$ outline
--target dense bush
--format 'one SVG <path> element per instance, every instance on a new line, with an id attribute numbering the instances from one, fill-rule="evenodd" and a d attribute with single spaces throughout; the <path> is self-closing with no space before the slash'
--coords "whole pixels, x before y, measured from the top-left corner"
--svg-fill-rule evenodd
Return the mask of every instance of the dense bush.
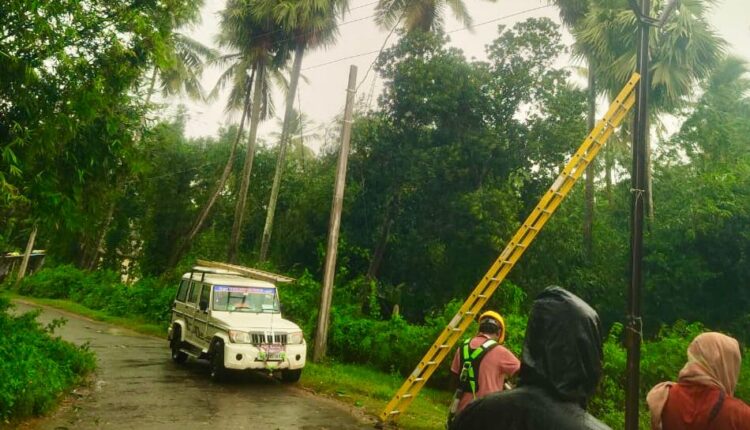
<path id="1" fill-rule="evenodd" d="M 8 300 L 0 297 L 0 422 L 11 417 L 16 418 L 44 413 L 54 405 L 58 396 L 96 366 L 94 355 L 86 346 L 78 347 L 52 336 L 54 328 L 63 322 L 57 321 L 44 328 L 35 319 L 38 313 L 32 312 L 19 316 L 13 316 L 8 312 L 9 306 Z"/>
<path id="2" fill-rule="evenodd" d="M 154 278 L 144 278 L 131 285 L 122 284 L 116 272 L 104 270 L 88 273 L 69 265 L 62 265 L 44 269 L 31 276 L 24 278 L 18 288 L 19 293 L 36 297 L 51 298 L 66 298 L 92 309 L 101 310 L 115 316 L 128 316 L 159 324 L 166 324 L 169 319 L 169 310 L 176 291 L 176 284 L 161 282 Z"/>
<path id="3" fill-rule="evenodd" d="M 690 324 L 680 321 L 673 325 L 663 327 L 655 338 L 643 342 L 641 354 L 640 375 L 641 399 L 641 429 L 649 429 L 649 416 L 645 398 L 649 390 L 658 383 L 665 381 L 675 381 L 680 370 L 687 360 L 687 347 L 698 334 L 708 330 L 700 324 Z M 622 344 L 623 328 L 622 324 L 614 324 L 604 344 L 604 375 L 600 384 L 598 393 L 591 402 L 590 409 L 593 414 L 615 429 L 623 429 L 626 379 L 626 350 Z M 750 399 L 750 361 L 743 360 L 739 383 L 735 395 L 744 400 Z M 747 357 L 748 350 L 744 350 L 743 357 Z"/>
<path id="4" fill-rule="evenodd" d="M 427 315 L 423 324 L 411 324 L 399 314 L 383 315 L 380 297 L 377 292 L 383 289 L 364 279 L 359 278 L 335 286 L 328 346 L 328 355 L 335 360 L 366 365 L 394 374 L 407 375 L 458 310 L 461 304 L 453 300 L 440 311 Z M 176 283 L 147 278 L 130 285 L 120 284 L 115 273 L 106 271 L 85 273 L 69 265 L 45 269 L 23 280 L 18 292 L 39 297 L 65 297 L 95 309 L 100 309 L 117 316 L 136 316 L 155 323 L 166 323 Z M 698 334 L 707 330 L 702 325 L 679 322 L 671 326 L 665 326 L 654 339 L 645 340 L 642 349 L 641 374 L 641 399 L 658 382 L 675 379 L 685 362 L 688 344 Z M 604 374 L 597 394 L 589 405 L 592 413 L 614 428 L 623 428 L 624 416 L 626 352 L 622 344 L 623 330 L 622 324 L 614 324 L 604 342 Z M 311 274 L 305 273 L 295 283 L 280 286 L 283 315 L 301 326 L 311 349 L 316 327 L 321 287 Z M 520 357 L 525 332 L 526 318 L 523 306 L 526 297 L 521 289 L 507 281 L 495 295 L 490 306 L 504 314 L 508 328 L 506 346 Z M 745 399 L 750 395 L 750 361 L 745 359 L 737 392 L 738 397 Z M 431 385 L 444 388 L 448 386 L 451 353 L 430 381 Z M 648 428 L 648 415 L 643 403 L 642 428 Z M 467 336 L 478 328 L 474 324 L 467 331 Z"/>

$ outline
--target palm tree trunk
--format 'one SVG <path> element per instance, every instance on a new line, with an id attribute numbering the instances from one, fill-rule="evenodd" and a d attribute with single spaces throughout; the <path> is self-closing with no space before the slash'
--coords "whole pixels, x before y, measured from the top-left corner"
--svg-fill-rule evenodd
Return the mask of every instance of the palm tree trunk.
<path id="1" fill-rule="evenodd" d="M 368 270 L 366 275 L 367 279 L 373 279 L 377 278 L 385 253 L 390 236 L 390 231 L 393 224 L 393 218 L 391 215 L 393 211 L 393 207 L 396 203 L 397 198 L 391 198 L 386 204 L 386 206 L 382 224 L 380 230 L 380 235 L 373 251 Z"/>
<path id="2" fill-rule="evenodd" d="M 613 194 L 612 187 L 613 189 L 612 176 L 612 170 L 614 166 L 613 151 L 611 144 L 604 147 L 605 173 L 605 186 L 607 199 L 609 208 L 613 206 Z"/>
<path id="3" fill-rule="evenodd" d="M 652 190 L 653 182 L 653 178 L 651 138 L 650 133 L 647 133 L 645 138 L 646 142 L 645 165 L 646 163 L 646 197 L 647 195 L 646 203 L 647 207 L 646 208 L 647 218 L 649 222 L 648 227 L 650 231 L 650 224 L 654 219 L 654 212 L 653 189 Z M 650 131 L 650 128 L 646 129 Z"/>
<path id="4" fill-rule="evenodd" d="M 289 144 L 290 126 L 294 112 L 294 98 L 296 91 L 301 70 L 302 59 L 304 52 L 304 46 L 300 42 L 295 49 L 295 55 L 291 77 L 287 95 L 285 113 L 273 181 L 262 238 L 259 258 L 261 262 L 266 260 L 272 232 L 276 206 L 277 204 L 281 178 L 283 169 L 286 150 Z"/>
<path id="5" fill-rule="evenodd" d="M 187 236 L 176 249 L 173 253 L 168 263 L 168 267 L 173 267 L 182 256 L 192 245 L 192 243 L 204 224 L 213 206 L 217 200 L 227 181 L 232 170 L 236 156 L 235 156 L 238 145 L 243 133 L 244 126 L 250 107 L 250 100 L 255 72 L 254 68 L 249 78 L 246 88 L 243 110 L 238 130 L 232 145 L 228 159 L 221 176 L 214 191 L 202 209 L 191 228 Z"/>
<path id="6" fill-rule="evenodd" d="M 255 68 L 257 75 L 254 84 L 254 89 L 247 152 L 243 167 L 242 180 L 235 209 L 234 220 L 228 250 L 228 255 L 227 260 L 231 263 L 236 263 L 240 236 L 242 231 L 243 220 L 253 161 L 256 143 L 257 131 L 260 120 L 261 106 L 265 69 L 265 64 L 263 58 L 257 62 Z"/>
<path id="7" fill-rule="evenodd" d="M 105 223 L 100 232 L 98 240 L 95 243 L 95 249 L 93 250 L 91 258 L 85 266 L 86 270 L 91 270 L 95 269 L 101 255 L 104 251 L 104 245 L 108 231 L 114 216 L 114 212 L 117 202 L 117 197 L 114 197 L 109 207 Z"/>
<path id="8" fill-rule="evenodd" d="M 157 75 L 158 70 L 154 65 L 154 67 L 150 81 L 149 88 L 147 92 L 145 103 L 146 107 L 150 102 L 151 98 L 154 91 Z"/>
<path id="9" fill-rule="evenodd" d="M 584 215 L 583 238 L 584 257 L 587 263 L 592 255 L 593 239 L 594 196 L 594 187 L 595 165 L 593 160 L 586 170 L 585 185 L 585 200 Z M 588 107 L 587 122 L 589 132 L 594 129 L 596 118 L 596 94 L 594 70 L 589 60 L 588 75 Z"/>

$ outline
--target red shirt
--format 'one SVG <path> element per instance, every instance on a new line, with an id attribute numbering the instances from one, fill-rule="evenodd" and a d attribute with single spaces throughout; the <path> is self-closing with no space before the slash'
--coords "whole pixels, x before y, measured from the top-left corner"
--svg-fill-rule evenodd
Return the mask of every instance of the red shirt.
<path id="1" fill-rule="evenodd" d="M 488 394 L 499 391 L 502 391 L 506 376 L 510 376 L 516 373 L 520 368 L 520 361 L 509 350 L 499 345 L 486 352 L 482 359 L 477 380 L 478 389 L 476 395 L 478 399 Z M 451 367 L 451 371 L 457 375 L 461 373 L 461 347 L 456 352 Z M 457 410 L 461 411 L 467 404 L 471 402 L 474 398 L 471 391 L 463 394 Z M 470 340 L 470 348 L 474 349 L 479 347 L 489 338 L 483 335 L 479 335 Z"/>
<path id="2" fill-rule="evenodd" d="M 704 385 L 677 383 L 670 388 L 669 397 L 662 413 L 662 430 L 750 430 L 750 407 L 740 400 L 729 396 L 725 396 L 724 402 L 715 418 L 709 423 L 711 412 L 719 400 L 720 392 L 718 388 Z"/>

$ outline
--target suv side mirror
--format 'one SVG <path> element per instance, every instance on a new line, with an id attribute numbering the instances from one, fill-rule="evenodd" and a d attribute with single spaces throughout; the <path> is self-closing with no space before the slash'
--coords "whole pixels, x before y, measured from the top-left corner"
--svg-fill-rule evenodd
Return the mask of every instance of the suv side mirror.
<path id="1" fill-rule="evenodd" d="M 208 307 L 208 301 L 202 300 L 201 300 L 199 304 L 199 309 L 202 311 L 207 311 Z"/>

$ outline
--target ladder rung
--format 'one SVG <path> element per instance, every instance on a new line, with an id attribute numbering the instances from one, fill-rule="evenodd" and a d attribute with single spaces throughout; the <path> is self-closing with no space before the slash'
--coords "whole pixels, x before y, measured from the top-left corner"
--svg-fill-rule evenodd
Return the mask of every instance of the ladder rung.
<path id="1" fill-rule="evenodd" d="M 433 365 L 437 364 L 437 361 L 430 361 L 424 364 L 428 365 Z"/>
<path id="2" fill-rule="evenodd" d="M 439 345 L 438 348 L 439 349 L 444 349 L 449 347 L 449 345 L 445 344 L 441 344 L 443 345 Z"/>
<path id="3" fill-rule="evenodd" d="M 418 378 L 414 378 L 413 381 L 416 382 L 423 381 L 424 379 L 424 377 L 416 377 Z"/>
<path id="4" fill-rule="evenodd" d="M 401 396 L 402 399 L 407 398 L 409 398 L 413 397 L 413 394 L 405 394 Z"/>
<path id="5" fill-rule="evenodd" d="M 390 412 L 389 411 L 389 415 L 396 415 L 402 413 L 398 410 L 394 410 Z"/>
<path id="6" fill-rule="evenodd" d="M 480 294 L 476 296 L 478 297 L 476 298 L 487 298 L 488 296 L 484 294 Z"/>
<path id="7" fill-rule="evenodd" d="M 461 331 L 461 329 L 459 328 L 453 327 L 449 327 L 451 331 L 456 332 Z"/>
<path id="8" fill-rule="evenodd" d="M 463 314 L 465 315 L 476 315 L 476 312 L 470 311 L 468 311 Z"/>
<path id="9" fill-rule="evenodd" d="M 530 230 L 535 231 L 539 231 L 540 229 L 536 227 L 534 227 L 530 225 L 524 225 L 524 227 Z"/>
<path id="10" fill-rule="evenodd" d="M 516 243 L 514 244 L 513 245 L 513 246 L 522 248 L 526 248 L 527 246 L 520 243 Z"/>

